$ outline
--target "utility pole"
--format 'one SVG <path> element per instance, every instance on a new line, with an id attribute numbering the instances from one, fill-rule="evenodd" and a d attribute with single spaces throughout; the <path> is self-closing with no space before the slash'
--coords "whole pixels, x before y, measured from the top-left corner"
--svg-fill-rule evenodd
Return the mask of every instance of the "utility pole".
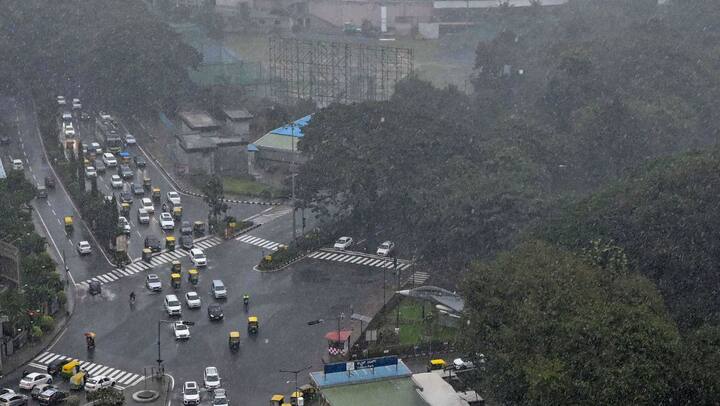
<path id="1" fill-rule="evenodd" d="M 292 219 L 292 227 L 293 241 L 296 241 L 297 238 L 296 233 L 296 212 L 295 189 L 295 140 L 294 131 L 295 127 L 293 122 L 290 123 L 291 131 L 291 143 L 292 147 L 291 164 L 290 170 L 291 174 L 292 192 L 291 190 L 292 198 L 292 208 L 293 212 Z"/>
<path id="2" fill-rule="evenodd" d="M 303 368 L 296 370 L 279 370 L 279 372 L 284 373 L 290 373 L 294 374 L 295 390 L 299 395 L 298 376 L 298 374 L 304 371 L 309 370 L 312 366 L 310 365 Z"/>
<path id="3" fill-rule="evenodd" d="M 400 290 L 400 274 L 398 268 L 397 269 L 398 262 L 396 257 L 393 258 L 393 263 L 396 277 L 397 281 L 397 285 L 396 292 Z M 399 300 L 397 305 L 396 322 L 396 329 L 399 329 L 400 304 L 400 301 Z"/>

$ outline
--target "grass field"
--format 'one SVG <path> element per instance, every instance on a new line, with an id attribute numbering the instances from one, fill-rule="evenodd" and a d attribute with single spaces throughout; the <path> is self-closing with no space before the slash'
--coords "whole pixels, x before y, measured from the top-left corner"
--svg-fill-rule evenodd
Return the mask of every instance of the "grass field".
<path id="1" fill-rule="evenodd" d="M 425 303 L 425 316 L 433 315 L 431 321 L 423 320 L 423 311 L 422 302 L 411 299 L 403 299 L 400 303 L 400 331 L 399 338 L 400 340 L 399 345 L 412 345 L 421 343 L 426 336 L 431 335 L 433 340 L 440 341 L 452 341 L 456 335 L 455 329 L 442 326 L 437 322 L 436 311 L 430 303 Z M 395 327 L 397 318 L 397 311 L 394 309 L 387 314 L 381 329 L 384 327 L 391 329 Z"/>
<path id="2" fill-rule="evenodd" d="M 225 194 L 229 196 L 239 196 L 264 197 L 268 192 L 273 195 L 277 194 L 277 191 L 270 187 L 259 183 L 247 178 L 235 177 L 222 177 Z"/>

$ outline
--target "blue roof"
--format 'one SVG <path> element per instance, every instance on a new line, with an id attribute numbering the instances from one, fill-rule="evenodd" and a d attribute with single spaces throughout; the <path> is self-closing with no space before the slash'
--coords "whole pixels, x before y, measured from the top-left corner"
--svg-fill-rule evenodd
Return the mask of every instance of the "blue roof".
<path id="1" fill-rule="evenodd" d="M 229 49 L 216 43 L 209 41 L 205 41 L 195 48 L 202 53 L 203 64 L 219 64 L 240 63 L 241 59 L 236 53 Z"/>
<path id="2" fill-rule="evenodd" d="M 248 152 L 255 152 L 259 151 L 259 150 L 255 144 L 248 144 L 247 149 Z"/>
<path id="3" fill-rule="evenodd" d="M 344 372 L 332 373 L 326 374 L 322 371 L 310 373 L 311 378 L 316 384 L 320 388 L 351 384 L 355 384 L 394 378 L 407 377 L 412 375 L 412 371 L 399 359 L 397 365 L 384 366 L 368 369 L 363 369 Z"/>
<path id="4" fill-rule="evenodd" d="M 297 120 L 292 123 L 276 129 L 270 131 L 270 133 L 279 135 L 292 136 L 298 138 L 300 138 L 304 136 L 302 129 L 305 126 L 311 121 L 312 114 L 301 118 Z"/>

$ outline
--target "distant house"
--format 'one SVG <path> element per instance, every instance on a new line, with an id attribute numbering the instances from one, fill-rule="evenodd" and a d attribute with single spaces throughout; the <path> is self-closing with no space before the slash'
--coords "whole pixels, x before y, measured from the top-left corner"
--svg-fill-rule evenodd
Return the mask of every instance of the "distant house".
<path id="1" fill-rule="evenodd" d="M 300 153 L 297 147 L 298 142 L 304 136 L 303 129 L 312 119 L 312 115 L 308 115 L 283 126 L 270 131 L 254 142 L 248 147 L 250 155 L 251 165 L 257 164 L 261 167 L 288 167 L 292 163 L 302 163 L 305 159 Z"/>
<path id="2" fill-rule="evenodd" d="M 180 121 L 180 126 L 179 128 L 181 132 L 197 132 L 210 135 L 216 135 L 217 131 L 221 128 L 220 124 L 213 119 L 210 114 L 204 111 L 184 111 L 177 114 Z"/>
<path id="3" fill-rule="evenodd" d="M 224 119 L 224 133 L 231 136 L 243 137 L 244 138 L 250 135 L 250 124 L 254 116 L 245 109 L 223 109 L 220 114 Z"/>

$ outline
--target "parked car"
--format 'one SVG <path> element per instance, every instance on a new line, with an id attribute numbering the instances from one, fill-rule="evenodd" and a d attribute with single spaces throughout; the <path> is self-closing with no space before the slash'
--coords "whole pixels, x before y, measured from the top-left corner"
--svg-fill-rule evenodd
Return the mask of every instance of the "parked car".
<path id="1" fill-rule="evenodd" d="M 222 307 L 218 304 L 210 304 L 207 310 L 209 319 L 212 321 L 216 321 L 224 319 L 224 315 Z"/>
<path id="2" fill-rule="evenodd" d="M 86 392 L 94 392 L 100 389 L 114 386 L 116 382 L 114 379 L 107 376 L 101 375 L 91 377 L 87 379 L 84 387 Z"/>
<path id="3" fill-rule="evenodd" d="M 21 379 L 19 385 L 20 389 L 28 390 L 32 390 L 33 387 L 39 384 L 43 384 L 52 383 L 52 376 L 46 373 L 39 373 L 35 372 L 27 375 Z"/>
<path id="4" fill-rule="evenodd" d="M 154 214 L 155 210 L 153 202 L 151 198 L 143 198 L 141 201 L 141 207 L 145 210 L 150 214 Z"/>
<path id="5" fill-rule="evenodd" d="M 77 250 L 80 255 L 86 255 L 91 254 L 92 250 L 91 246 L 89 242 L 85 240 L 78 242 L 76 248 L 77 246 Z"/>
<path id="6" fill-rule="evenodd" d="M 219 388 L 221 385 L 221 380 L 218 371 L 216 367 L 209 366 L 205 368 L 204 375 L 204 385 L 206 389 L 213 390 Z"/>
<path id="7" fill-rule="evenodd" d="M 198 248 L 194 248 L 190 250 L 190 259 L 193 264 L 197 267 L 203 267 L 207 265 L 207 259 L 202 249 Z"/>
<path id="8" fill-rule="evenodd" d="M 190 331 L 189 327 L 183 322 L 182 321 L 178 322 L 173 323 L 173 329 L 175 337 L 176 340 L 181 339 L 189 339 L 190 337 Z"/>
<path id="9" fill-rule="evenodd" d="M 107 167 L 113 167 L 117 166 L 117 160 L 113 154 L 108 152 L 106 152 L 105 154 L 104 152 L 102 159 L 104 163 Z"/>
<path id="10" fill-rule="evenodd" d="M 227 292 L 226 288 L 224 284 L 221 280 L 217 279 L 212 281 L 211 288 L 211 292 L 215 299 L 222 299 L 227 297 Z"/>
<path id="11" fill-rule="evenodd" d="M 198 292 L 190 291 L 185 294 L 185 298 L 187 306 L 187 307 L 191 309 L 196 308 L 200 308 L 201 306 L 201 301 L 200 296 L 196 293 Z"/>
<path id="12" fill-rule="evenodd" d="M 27 405 L 28 399 L 27 395 L 16 393 L 8 393 L 0 396 L 0 406 L 22 406 Z"/>
<path id="13" fill-rule="evenodd" d="M 394 251 L 395 245 L 393 242 L 389 241 L 385 241 L 379 246 L 376 253 L 380 256 L 387 256 L 389 255 Z"/>
<path id="14" fill-rule="evenodd" d="M 146 285 L 148 289 L 154 292 L 158 292 L 162 290 L 162 284 L 160 279 L 158 275 L 157 274 L 151 273 L 146 276 Z"/>
<path id="15" fill-rule="evenodd" d="M 139 156 L 141 155 L 137 155 L 133 157 L 135 164 L 138 168 L 143 168 L 146 166 L 146 162 L 144 158 L 145 157 Z"/>
<path id="16" fill-rule="evenodd" d="M 160 252 L 162 248 L 161 247 L 160 241 L 157 237 L 149 236 L 145 238 L 144 245 L 145 248 L 150 248 L 152 252 Z"/>
<path id="17" fill-rule="evenodd" d="M 167 212 L 164 212 L 160 214 L 160 221 L 161 229 L 166 230 L 173 230 L 175 226 L 175 224 L 173 218 L 171 214 Z"/>
<path id="18" fill-rule="evenodd" d="M 176 206 L 181 205 L 181 198 L 179 194 L 177 192 L 173 191 L 169 191 L 166 195 L 167 196 L 167 200 L 172 203 L 172 205 Z"/>
<path id="19" fill-rule="evenodd" d="M 170 294 L 165 296 L 164 305 L 166 311 L 169 316 L 180 316 L 182 312 L 182 308 L 179 300 L 176 295 Z"/>
<path id="20" fill-rule="evenodd" d="M 199 404 L 200 400 L 199 389 L 197 383 L 194 381 L 188 381 L 183 384 L 183 404 L 187 406 L 188 405 L 195 405 Z"/>
<path id="21" fill-rule="evenodd" d="M 123 186 L 123 182 L 119 175 L 112 175 L 111 178 L 111 184 L 112 188 L 122 188 Z"/>
<path id="22" fill-rule="evenodd" d="M 353 241 L 354 240 L 350 237 L 344 236 L 338 239 L 334 245 L 334 249 L 344 250 L 350 247 Z"/>
<path id="23" fill-rule="evenodd" d="M 149 224 L 150 222 L 150 216 L 148 212 L 143 208 L 141 207 L 137 209 L 137 214 L 138 222 L 141 224 Z"/>

